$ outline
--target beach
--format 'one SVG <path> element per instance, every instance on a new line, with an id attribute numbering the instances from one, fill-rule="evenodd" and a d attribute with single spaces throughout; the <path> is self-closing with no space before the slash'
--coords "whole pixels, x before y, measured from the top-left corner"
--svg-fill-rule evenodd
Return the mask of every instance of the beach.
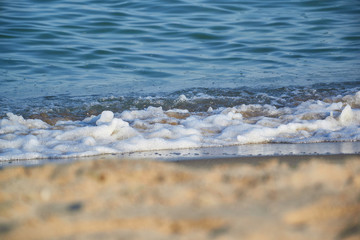
<path id="1" fill-rule="evenodd" d="M 146 159 L 104 159 L 100 157 L 90 160 L 72 161 L 68 163 L 49 163 L 37 166 L 13 166 L 3 167 L 0 171 L 0 239 L 181 239 L 360 239 L 360 155 L 337 155 L 262 157 L 207 159 L 166 162 Z"/>
<path id="2" fill-rule="evenodd" d="M 149 240 L 176 239 L 313 239 L 360 240 L 360 6 L 359 0 L 339 1 L 261 1 L 163 1 L 102 1 L 98 0 L 72 1 L 0 1 L 0 240 L 145 239 Z"/>

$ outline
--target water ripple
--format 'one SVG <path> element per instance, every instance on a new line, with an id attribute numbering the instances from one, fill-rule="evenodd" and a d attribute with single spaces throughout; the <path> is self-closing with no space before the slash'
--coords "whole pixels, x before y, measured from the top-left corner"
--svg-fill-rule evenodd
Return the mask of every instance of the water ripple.
<path id="1" fill-rule="evenodd" d="M 194 87 L 228 87 L 233 88 L 257 85 L 287 85 L 325 82 L 358 81 L 360 74 L 360 4 L 357 0 L 302 1 L 298 0 L 284 1 L 243 1 L 237 0 L 217 1 L 201 0 L 111 1 L 90 0 L 84 1 L 20 1 L 3 1 L 0 5 L 0 62 L 3 72 L 0 76 L 0 80 L 5 93 L 14 98 L 42 96 L 46 94 L 54 95 L 65 93 L 72 95 L 93 94 L 107 94 L 110 88 L 112 93 L 172 91 Z"/>

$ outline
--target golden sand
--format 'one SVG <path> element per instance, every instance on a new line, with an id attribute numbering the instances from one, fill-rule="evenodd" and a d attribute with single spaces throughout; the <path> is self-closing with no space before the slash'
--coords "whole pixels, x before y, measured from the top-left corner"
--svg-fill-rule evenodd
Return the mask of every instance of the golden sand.
<path id="1" fill-rule="evenodd" d="M 270 159 L 254 165 L 239 161 L 235 164 L 224 161 L 204 167 L 192 167 L 185 164 L 158 162 L 146 160 L 105 160 L 81 161 L 68 164 L 50 164 L 34 167 L 10 167 L 0 170 L 0 239 L 167 239 L 336 239 L 360 239 L 360 156 L 338 156 L 338 161 L 330 161 L 314 159 L 298 162 L 295 167 L 290 156 L 287 160 Z"/>

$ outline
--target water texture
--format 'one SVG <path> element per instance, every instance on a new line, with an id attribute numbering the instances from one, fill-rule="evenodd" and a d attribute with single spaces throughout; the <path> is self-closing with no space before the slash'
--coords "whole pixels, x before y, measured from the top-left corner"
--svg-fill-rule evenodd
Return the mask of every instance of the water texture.
<path id="1" fill-rule="evenodd" d="M 178 157 L 188 151 L 210 147 L 238 147 L 239 151 L 255 154 L 254 149 L 268 148 L 263 155 L 281 151 L 274 145 L 303 146 L 311 154 L 313 149 L 324 146 L 318 153 L 340 154 L 349 153 L 357 154 L 360 140 L 360 0 L 338 0 L 316 1 L 307 0 L 231 1 L 196 0 L 110 1 L 88 0 L 82 1 L 0 0 L 0 161 L 27 159 L 73 158 L 105 154 L 128 154 L 150 151 L 182 151 Z M 326 143 L 335 143 L 334 151 L 329 152 Z"/>
<path id="2" fill-rule="evenodd" d="M 283 1 L 217 1 L 201 0 L 107 1 L 92 0 L 82 1 L 69 1 L 15 0 L 0 2 L 0 80 L 0 98 L 20 99 L 63 95 L 67 96 L 100 95 L 105 97 L 111 94 L 117 96 L 130 94 L 135 95 L 163 92 L 171 92 L 194 87 L 219 88 L 232 88 L 262 86 L 267 87 L 272 86 L 305 85 L 317 83 L 347 82 L 360 81 L 360 2 L 356 0 L 305 1 L 301 0 Z"/>

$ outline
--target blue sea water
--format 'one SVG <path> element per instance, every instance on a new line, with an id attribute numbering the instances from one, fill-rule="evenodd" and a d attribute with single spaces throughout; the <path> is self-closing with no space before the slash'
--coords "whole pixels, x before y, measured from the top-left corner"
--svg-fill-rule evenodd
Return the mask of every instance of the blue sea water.
<path id="1" fill-rule="evenodd" d="M 93 0 L 76 1 L 64 0 L 14 0 L 0 2 L 0 119 L 6 119 L 8 111 L 27 118 L 80 120 L 92 115 L 98 115 L 105 110 L 120 113 L 127 110 L 139 110 L 160 106 L 163 110 L 182 109 L 192 112 L 206 112 L 210 109 L 229 108 L 242 105 L 270 105 L 276 108 L 294 108 L 308 101 L 322 101 L 356 94 L 360 89 L 360 0 L 291 0 L 287 1 L 271 0 L 240 1 L 236 0 L 155 0 L 151 1 Z M 352 107 L 356 107 L 358 103 L 354 99 Z"/>
<path id="2" fill-rule="evenodd" d="M 262 1 L 239 1 L 235 0 L 217 1 L 201 0 L 187 1 L 183 0 L 125 1 L 101 1 L 97 0 L 73 1 L 14 0 L 0 2 L 0 84 L 1 90 L 0 97 L 20 102 L 18 99 L 52 96 L 79 96 L 100 95 L 104 97 L 111 95 L 120 96 L 131 94 L 135 95 L 174 91 L 197 87 L 214 88 L 271 87 L 294 85 L 301 86 L 321 83 L 360 82 L 360 2 L 356 0 L 334 0 L 322 1 L 302 0 L 280 1 L 276 0 Z"/>

